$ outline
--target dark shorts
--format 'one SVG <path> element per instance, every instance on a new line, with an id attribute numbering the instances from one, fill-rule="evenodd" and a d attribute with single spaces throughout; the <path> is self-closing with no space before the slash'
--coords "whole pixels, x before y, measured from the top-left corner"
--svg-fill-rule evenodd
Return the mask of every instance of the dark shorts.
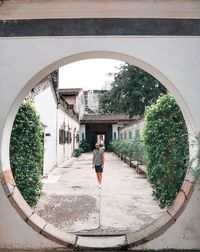
<path id="1" fill-rule="evenodd" d="M 95 169 L 96 173 L 103 173 L 103 170 L 102 165 L 98 165 L 100 166 L 95 166 Z"/>

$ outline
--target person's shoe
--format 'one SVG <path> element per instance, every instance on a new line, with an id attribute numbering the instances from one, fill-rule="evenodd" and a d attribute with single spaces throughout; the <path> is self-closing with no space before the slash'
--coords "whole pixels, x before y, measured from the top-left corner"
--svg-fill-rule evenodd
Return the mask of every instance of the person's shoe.
<path id="1" fill-rule="evenodd" d="M 101 189 L 102 188 L 101 184 L 98 185 L 99 189 Z"/>

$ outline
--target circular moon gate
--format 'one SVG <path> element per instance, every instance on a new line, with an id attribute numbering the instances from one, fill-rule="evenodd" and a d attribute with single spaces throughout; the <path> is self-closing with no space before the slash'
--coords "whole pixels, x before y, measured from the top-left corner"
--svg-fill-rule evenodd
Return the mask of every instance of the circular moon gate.
<path id="1" fill-rule="evenodd" d="M 2 145 L 7 147 L 1 152 L 2 163 L 8 164 L 7 169 L 3 169 L 1 176 L 1 183 L 8 199 L 24 221 L 37 232 L 47 238 L 65 247 L 94 248 L 108 248 L 133 247 L 151 240 L 154 239 L 162 234 L 172 225 L 176 222 L 176 220 L 185 208 L 194 188 L 194 186 L 191 179 L 185 179 L 181 189 L 173 203 L 164 213 L 164 214 L 152 223 L 139 231 L 116 236 L 104 236 L 98 235 L 98 237 L 92 236 L 81 236 L 68 233 L 58 229 L 41 218 L 30 208 L 21 195 L 13 178 L 9 163 L 9 140 L 13 122 L 17 111 L 22 101 L 33 87 L 37 83 L 43 78 L 54 70 L 66 64 L 85 59 L 100 58 L 107 58 L 119 60 L 129 63 L 141 68 L 152 75 L 157 79 L 170 91 L 177 101 L 182 111 L 188 128 L 189 135 L 189 139 L 191 142 L 191 135 L 194 135 L 194 128 L 192 119 L 190 112 L 184 99 L 173 83 L 168 79 L 159 71 L 151 65 L 137 58 L 116 52 L 106 51 L 92 51 L 72 55 L 61 59 L 47 66 L 37 73 L 23 88 L 14 102 L 8 116 L 8 119 L 4 127 Z"/>

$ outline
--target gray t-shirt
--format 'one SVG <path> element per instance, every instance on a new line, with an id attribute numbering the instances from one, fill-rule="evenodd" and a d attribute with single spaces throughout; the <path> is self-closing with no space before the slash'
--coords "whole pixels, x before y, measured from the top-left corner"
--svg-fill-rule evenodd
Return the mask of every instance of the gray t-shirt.
<path id="1" fill-rule="evenodd" d="M 103 150 L 99 148 L 99 150 L 95 149 L 93 152 L 94 158 L 94 165 L 97 166 L 102 165 L 103 159 Z"/>

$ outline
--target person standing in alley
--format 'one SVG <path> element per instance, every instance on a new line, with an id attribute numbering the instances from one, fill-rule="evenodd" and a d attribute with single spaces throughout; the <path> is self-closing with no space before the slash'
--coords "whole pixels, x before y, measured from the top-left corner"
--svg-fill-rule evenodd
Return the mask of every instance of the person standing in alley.
<path id="1" fill-rule="evenodd" d="M 95 149 L 93 151 L 93 160 L 92 158 L 93 167 L 95 168 L 96 176 L 97 174 L 98 185 L 100 189 L 101 187 L 102 179 L 102 175 L 104 166 L 105 158 L 105 154 L 103 150 L 97 142 L 95 145 Z"/>

